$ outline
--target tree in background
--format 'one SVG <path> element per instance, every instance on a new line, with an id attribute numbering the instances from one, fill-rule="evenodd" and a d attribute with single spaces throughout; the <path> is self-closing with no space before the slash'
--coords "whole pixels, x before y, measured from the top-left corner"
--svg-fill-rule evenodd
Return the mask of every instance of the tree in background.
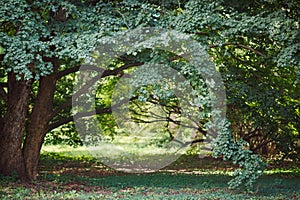
<path id="1" fill-rule="evenodd" d="M 300 38 L 299 25 L 299 6 L 297 1 L 262 1 L 219 1 L 212 3 L 196 1 L 190 1 L 182 14 L 177 17 L 178 23 L 173 23 L 173 27 L 185 32 L 195 34 L 196 39 L 207 46 L 207 50 L 213 58 L 223 76 L 227 91 L 228 107 L 228 118 L 231 122 L 231 129 L 237 138 L 243 138 L 251 144 L 250 148 L 256 152 L 267 153 L 267 146 L 274 147 L 283 153 L 285 157 L 295 158 L 298 154 L 299 146 L 299 75 L 299 42 Z"/>

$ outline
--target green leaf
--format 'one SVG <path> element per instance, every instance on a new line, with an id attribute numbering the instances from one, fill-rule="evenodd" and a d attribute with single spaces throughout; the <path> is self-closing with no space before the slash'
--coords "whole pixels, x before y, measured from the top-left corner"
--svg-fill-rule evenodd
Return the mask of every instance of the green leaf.
<path id="1" fill-rule="evenodd" d="M 5 49 L 0 45 L 0 55 L 3 54 L 4 54 Z"/>

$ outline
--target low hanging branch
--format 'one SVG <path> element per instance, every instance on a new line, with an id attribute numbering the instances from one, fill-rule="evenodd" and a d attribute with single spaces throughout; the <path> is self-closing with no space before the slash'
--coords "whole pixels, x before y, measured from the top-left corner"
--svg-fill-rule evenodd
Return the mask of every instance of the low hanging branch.
<path id="1" fill-rule="evenodd" d="M 194 125 L 191 125 L 182 123 L 182 121 L 173 119 L 171 116 L 171 115 L 175 113 L 178 114 L 177 111 L 180 109 L 171 109 L 169 110 L 164 108 L 169 106 L 163 105 L 159 102 L 151 101 L 152 100 L 148 101 L 153 104 L 158 104 L 162 106 L 162 109 L 166 115 L 164 116 L 159 115 L 151 111 L 143 110 L 143 108 L 133 101 L 131 102 L 134 103 L 136 105 L 139 110 L 139 112 L 133 109 L 130 109 L 130 110 L 133 114 L 137 116 L 137 117 L 131 118 L 132 119 L 139 123 L 146 123 L 165 122 L 166 122 L 168 126 L 171 121 L 174 124 L 179 125 L 183 127 L 193 129 L 205 136 L 207 135 L 207 132 L 203 130 L 203 127 L 199 124 L 197 123 L 193 120 L 189 118 L 187 118 L 198 125 L 192 126 Z M 139 117 L 147 118 L 149 120 L 138 118 Z M 144 114 L 142 113 L 147 113 L 147 112 L 151 115 Z M 148 118 L 152 118 L 152 120 L 151 120 Z"/>

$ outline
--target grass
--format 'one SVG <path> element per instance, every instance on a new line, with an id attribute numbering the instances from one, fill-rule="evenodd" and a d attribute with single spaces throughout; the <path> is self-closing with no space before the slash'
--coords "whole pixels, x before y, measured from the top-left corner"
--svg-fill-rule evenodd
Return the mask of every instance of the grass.
<path id="1" fill-rule="evenodd" d="M 295 163 L 272 164 L 264 175 L 258 181 L 253 192 L 248 192 L 242 189 L 236 190 L 228 190 L 227 183 L 230 179 L 230 173 L 234 167 L 230 163 L 209 158 L 200 159 L 196 156 L 190 155 L 182 156 L 173 164 L 155 173 L 139 174 L 133 174 L 116 171 L 102 164 L 96 159 L 91 156 L 82 148 L 75 149 L 62 147 L 47 147 L 43 149 L 40 161 L 39 168 L 40 173 L 37 181 L 28 185 L 24 185 L 17 181 L 16 176 L 1 177 L 0 182 L 0 199 L 300 199 L 300 176 L 299 165 Z"/>

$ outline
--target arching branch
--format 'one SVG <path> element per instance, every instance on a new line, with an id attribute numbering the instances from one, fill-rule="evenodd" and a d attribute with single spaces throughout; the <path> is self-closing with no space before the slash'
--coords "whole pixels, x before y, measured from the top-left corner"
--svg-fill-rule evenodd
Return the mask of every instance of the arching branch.
<path id="1" fill-rule="evenodd" d="M 56 116 L 65 109 L 71 106 L 72 104 L 72 99 L 77 98 L 86 91 L 99 80 L 102 78 L 115 75 L 116 76 L 121 74 L 123 70 L 125 70 L 131 67 L 140 66 L 144 64 L 141 62 L 138 62 L 134 63 L 126 64 L 118 68 L 111 70 L 105 70 L 96 66 L 90 65 L 84 65 L 68 69 L 61 72 L 57 77 L 59 77 L 78 71 L 79 69 L 83 70 L 87 70 L 99 72 L 99 74 L 90 80 L 71 97 L 68 99 L 63 103 L 54 109 L 51 115 L 51 118 L 54 118 Z"/>
<path id="2" fill-rule="evenodd" d="M 129 99 L 125 99 L 110 107 L 102 108 L 103 107 L 95 108 L 95 110 L 85 112 L 81 112 L 74 114 L 76 115 L 65 117 L 67 118 L 62 118 L 57 121 L 50 124 L 48 128 L 48 131 L 50 131 L 63 125 L 77 119 L 85 117 L 93 116 L 97 114 L 108 114 L 112 112 L 112 110 L 123 105 L 124 104 L 128 103 L 128 101 L 131 101 L 137 99 L 137 97 L 133 97 Z"/>

